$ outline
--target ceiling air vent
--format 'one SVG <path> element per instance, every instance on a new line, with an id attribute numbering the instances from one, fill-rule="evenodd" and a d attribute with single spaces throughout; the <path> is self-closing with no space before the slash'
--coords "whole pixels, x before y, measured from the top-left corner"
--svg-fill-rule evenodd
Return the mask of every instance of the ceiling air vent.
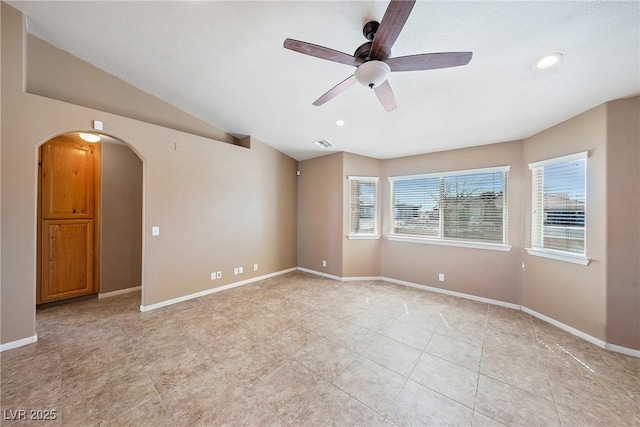
<path id="1" fill-rule="evenodd" d="M 321 139 L 313 142 L 316 145 L 322 148 L 328 148 L 334 146 L 330 142 L 325 139 Z"/>

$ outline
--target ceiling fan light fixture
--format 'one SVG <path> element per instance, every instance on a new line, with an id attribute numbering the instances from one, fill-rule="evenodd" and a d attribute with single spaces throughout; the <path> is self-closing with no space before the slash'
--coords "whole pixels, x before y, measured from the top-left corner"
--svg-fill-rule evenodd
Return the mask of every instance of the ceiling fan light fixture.
<path id="1" fill-rule="evenodd" d="M 559 53 L 554 53 L 545 56 L 539 59 L 535 64 L 535 69 L 546 69 L 551 67 L 555 65 L 562 59 L 563 55 Z"/>
<path id="2" fill-rule="evenodd" d="M 100 141 L 102 139 L 99 135 L 91 133 L 87 133 L 79 132 L 79 137 L 85 141 L 91 143 L 95 143 Z"/>
<path id="3" fill-rule="evenodd" d="M 385 62 L 377 60 L 371 60 L 359 65 L 355 72 L 355 77 L 358 82 L 364 86 L 372 89 L 378 86 L 387 79 L 391 70 L 389 66 Z"/>

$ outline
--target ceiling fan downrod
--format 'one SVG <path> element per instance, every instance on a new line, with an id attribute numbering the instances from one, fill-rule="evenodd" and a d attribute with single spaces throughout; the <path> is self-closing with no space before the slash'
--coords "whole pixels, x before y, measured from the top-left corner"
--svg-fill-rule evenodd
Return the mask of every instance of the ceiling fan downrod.
<path id="1" fill-rule="evenodd" d="M 376 21 L 369 21 L 364 25 L 363 30 L 363 34 L 365 38 L 369 41 L 373 41 L 380 24 Z"/>

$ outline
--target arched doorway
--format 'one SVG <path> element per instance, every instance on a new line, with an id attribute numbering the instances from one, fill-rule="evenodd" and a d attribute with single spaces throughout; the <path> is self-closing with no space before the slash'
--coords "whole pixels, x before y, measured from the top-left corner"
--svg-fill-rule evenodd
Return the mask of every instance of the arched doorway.
<path id="1" fill-rule="evenodd" d="M 38 256 L 37 293 L 36 305 L 89 295 L 108 296 L 139 290 L 142 284 L 142 203 L 143 185 L 142 160 L 127 144 L 116 138 L 102 134 L 99 142 L 93 143 L 82 140 L 79 132 L 69 132 L 50 139 L 41 146 L 39 151 Z M 51 217 L 50 206 L 55 206 L 56 218 Z"/>
<path id="2" fill-rule="evenodd" d="M 102 200 L 101 225 L 101 250 L 100 297 L 112 296 L 141 289 L 142 281 L 143 223 L 143 163 L 139 156 L 125 143 L 117 139 L 104 136 L 102 142 L 102 162 L 101 193 Z"/>

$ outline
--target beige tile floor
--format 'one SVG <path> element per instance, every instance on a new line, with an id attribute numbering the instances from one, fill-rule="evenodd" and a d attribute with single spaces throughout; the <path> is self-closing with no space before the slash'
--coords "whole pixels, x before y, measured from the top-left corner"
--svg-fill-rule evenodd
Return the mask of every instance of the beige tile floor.
<path id="1" fill-rule="evenodd" d="M 1 405 L 4 418 L 17 409 L 57 411 L 58 419 L 41 425 L 176 426 L 209 425 L 362 425 L 444 425 L 609 426 L 640 425 L 640 360 L 606 351 L 521 312 L 383 282 L 340 282 L 296 272 L 145 313 L 139 313 L 140 293 L 105 299 L 77 302 L 37 311 L 38 343 L 1 353 Z"/>

